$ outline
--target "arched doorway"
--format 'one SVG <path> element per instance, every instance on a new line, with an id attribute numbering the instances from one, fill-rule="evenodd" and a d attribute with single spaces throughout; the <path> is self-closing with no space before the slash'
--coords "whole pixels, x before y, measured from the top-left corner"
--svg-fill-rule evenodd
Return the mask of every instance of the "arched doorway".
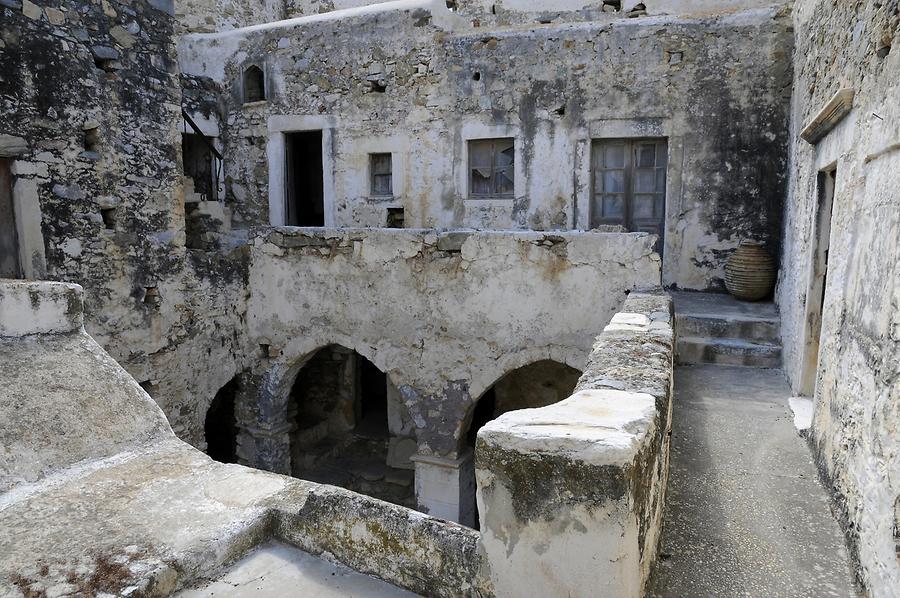
<path id="1" fill-rule="evenodd" d="M 398 392 L 386 375 L 367 359 L 354 351 L 337 345 L 331 345 L 316 352 L 297 374 L 289 396 L 288 419 L 291 424 L 291 471 L 295 477 L 339 486 L 397 504 L 414 507 L 413 465 L 409 458 L 414 451 L 415 441 L 411 438 L 413 428 Z"/>
<path id="2" fill-rule="evenodd" d="M 521 409 L 543 407 L 563 400 L 571 396 L 581 375 L 580 371 L 567 365 L 551 360 L 541 360 L 508 372 L 483 393 L 474 406 L 466 435 L 467 445 L 474 450 L 478 430 L 490 421 L 509 411 Z M 474 528 L 479 527 L 477 510 Z M 474 491 L 475 483 L 468 484 Z"/>
<path id="3" fill-rule="evenodd" d="M 237 432 L 235 416 L 235 398 L 238 382 L 237 377 L 230 381 L 217 392 L 206 414 L 204 429 L 207 446 L 207 453 L 212 459 L 225 463 L 237 463 Z"/>

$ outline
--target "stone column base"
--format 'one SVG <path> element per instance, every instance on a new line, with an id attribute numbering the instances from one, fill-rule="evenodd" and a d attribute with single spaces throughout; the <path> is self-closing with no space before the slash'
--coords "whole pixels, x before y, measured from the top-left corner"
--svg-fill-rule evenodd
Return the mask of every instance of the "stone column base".
<path id="1" fill-rule="evenodd" d="M 415 454 L 411 458 L 415 465 L 415 490 L 418 509 L 430 515 L 473 527 L 475 523 L 475 485 L 473 453 L 469 452 L 456 459 L 452 459 L 430 455 Z"/>

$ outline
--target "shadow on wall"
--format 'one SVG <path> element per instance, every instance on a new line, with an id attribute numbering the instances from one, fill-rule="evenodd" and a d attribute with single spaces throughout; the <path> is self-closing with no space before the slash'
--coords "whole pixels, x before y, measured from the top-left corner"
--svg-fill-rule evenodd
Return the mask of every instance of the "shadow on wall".
<path id="1" fill-rule="evenodd" d="M 481 427 L 504 413 L 515 410 L 543 407 L 559 402 L 571 396 L 581 375 L 580 371 L 567 365 L 551 360 L 542 360 L 508 372 L 483 393 L 474 406 L 466 434 L 467 447 L 474 451 L 477 434 Z M 473 469 L 471 484 L 467 485 L 474 492 L 475 486 Z M 475 528 L 479 529 L 479 517 L 476 509 Z"/>

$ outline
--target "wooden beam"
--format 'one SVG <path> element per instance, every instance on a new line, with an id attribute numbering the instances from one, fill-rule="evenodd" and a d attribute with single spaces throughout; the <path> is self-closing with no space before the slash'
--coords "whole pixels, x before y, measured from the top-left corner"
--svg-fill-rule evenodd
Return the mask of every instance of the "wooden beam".
<path id="1" fill-rule="evenodd" d="M 829 101 L 805 127 L 800 134 L 801 138 L 811 144 L 815 144 L 829 133 L 851 110 L 854 96 L 854 89 L 844 88 L 835 93 Z"/>

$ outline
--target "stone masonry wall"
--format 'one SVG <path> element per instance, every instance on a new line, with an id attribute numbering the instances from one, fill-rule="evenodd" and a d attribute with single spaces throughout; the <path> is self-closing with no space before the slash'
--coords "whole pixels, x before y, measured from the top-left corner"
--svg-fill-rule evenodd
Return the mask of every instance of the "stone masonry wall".
<path id="1" fill-rule="evenodd" d="M 652 238 L 647 234 L 499 232 L 345 229 L 302 229 L 285 227 L 260 231 L 253 241 L 248 318 L 250 341 L 262 349 L 252 369 L 259 392 L 237 408 L 239 424 L 243 430 L 238 454 L 244 462 L 283 472 L 289 467 L 287 411 L 290 389 L 301 367 L 320 347 L 336 344 L 356 351 L 380 369 L 398 389 L 415 426 L 419 453 L 456 458 L 465 447 L 465 433 L 476 399 L 507 372 L 538 361 L 551 360 L 582 370 L 593 340 L 593 332 L 605 325 L 631 289 L 659 284 L 659 261 L 651 249 Z"/>
<path id="2" fill-rule="evenodd" d="M 198 446 L 203 446 L 203 416 L 217 389 L 233 377 L 244 300 L 245 252 L 197 252 L 185 248 L 184 206 L 181 187 L 180 94 L 171 6 L 160 0 L 130 3 L 8 0 L 0 3 L 0 88 L 0 153 L 12 154 L 16 191 L 26 198 L 38 224 L 38 242 L 47 262 L 32 275 L 81 284 L 85 289 L 86 329 L 157 399 L 178 435 Z"/>
<path id="3" fill-rule="evenodd" d="M 483 546 L 490 565 L 490 574 L 497 596 L 610 596 L 636 598 L 642 596 L 657 551 L 667 479 L 672 407 L 674 341 L 671 300 L 666 294 L 634 292 L 629 297 L 598 338 L 573 396 L 550 406 L 509 412 L 488 423 L 478 434 L 475 458 Z M 535 554 L 540 554 L 540 567 L 535 567 Z"/>
<path id="4" fill-rule="evenodd" d="M 807 335 L 806 304 L 817 299 L 807 296 L 816 235 L 817 171 L 837 165 L 818 369 L 816 373 L 815 404 L 812 438 L 823 473 L 833 488 L 844 523 L 862 568 L 861 577 L 872 596 L 895 596 L 900 583 L 900 337 L 900 206 L 897 194 L 897 174 L 900 170 L 900 8 L 897 1 L 876 2 L 803 0 L 796 3 L 794 16 L 797 44 L 792 112 L 790 186 L 786 212 L 784 261 L 777 294 L 781 312 L 786 372 L 796 390 L 800 388 L 805 354 L 811 341 Z M 814 146 L 798 138 L 799 132 L 840 88 L 854 89 L 853 109 L 830 134 Z"/>
<path id="5" fill-rule="evenodd" d="M 741 239 L 765 241 L 776 254 L 784 180 L 791 37 L 788 11 L 779 5 L 711 14 L 623 17 L 615 13 L 594 21 L 499 29 L 473 27 L 470 19 L 443 8 L 443 2 L 422 1 L 323 15 L 215 35 L 189 35 L 181 40 L 181 67 L 189 74 L 210 77 L 222 86 L 227 110 L 222 116 L 229 199 L 246 222 L 282 223 L 271 209 L 283 203 L 283 142 L 285 130 L 323 129 L 325 137 L 325 223 L 329 226 L 385 226 L 387 208 L 404 208 L 406 226 L 556 230 L 589 228 L 591 138 L 667 137 L 670 144 L 663 282 L 697 290 L 721 286 L 723 261 Z M 505 200 L 474 200 L 467 197 L 467 140 L 482 137 L 516 137 L 516 197 Z M 394 155 L 394 196 L 371 198 L 368 188 L 368 154 L 388 151 Z M 267 74 L 268 101 L 241 105 L 241 71 L 253 63 Z"/>

